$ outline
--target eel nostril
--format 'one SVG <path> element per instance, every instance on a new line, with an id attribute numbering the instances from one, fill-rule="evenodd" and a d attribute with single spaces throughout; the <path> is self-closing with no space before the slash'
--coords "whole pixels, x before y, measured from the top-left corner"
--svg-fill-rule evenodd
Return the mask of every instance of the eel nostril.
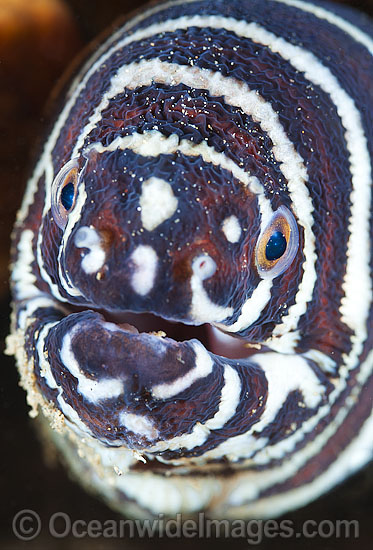
<path id="1" fill-rule="evenodd" d="M 215 274 L 217 267 L 216 263 L 211 256 L 207 255 L 201 255 L 194 258 L 192 264 L 192 268 L 194 275 L 198 277 L 201 281 L 209 278 Z"/>

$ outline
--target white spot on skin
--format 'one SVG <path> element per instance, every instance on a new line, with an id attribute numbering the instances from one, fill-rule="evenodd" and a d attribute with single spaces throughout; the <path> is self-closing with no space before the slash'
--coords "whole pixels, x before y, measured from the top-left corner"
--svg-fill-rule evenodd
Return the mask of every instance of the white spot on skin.
<path id="1" fill-rule="evenodd" d="M 119 414 L 120 425 L 127 427 L 125 428 L 130 431 L 136 434 L 144 436 L 151 440 L 153 440 L 157 438 L 159 434 L 152 421 L 148 418 L 144 416 L 137 414 L 129 413 L 124 411 Z"/>
<path id="2" fill-rule="evenodd" d="M 81 267 L 86 274 L 90 274 L 98 272 L 103 267 L 106 258 L 106 254 L 101 245 L 102 240 L 98 232 L 92 227 L 84 226 L 79 228 L 75 235 L 74 243 L 77 248 L 89 248 L 89 253 L 84 256 L 81 263 Z"/>
<path id="3" fill-rule="evenodd" d="M 232 215 L 224 220 L 222 224 L 222 230 L 226 238 L 229 242 L 234 243 L 238 242 L 240 238 L 242 230 L 238 220 L 236 216 Z"/>
<path id="4" fill-rule="evenodd" d="M 141 245 L 136 248 L 131 257 L 131 260 L 134 266 L 134 272 L 131 280 L 131 284 L 135 292 L 143 296 L 149 293 L 152 288 L 153 288 L 156 274 L 158 259 L 157 255 L 153 248 L 147 245 Z"/>
<path id="5" fill-rule="evenodd" d="M 174 195 L 171 185 L 167 182 L 159 178 L 152 177 L 142 184 L 142 194 L 140 198 L 141 214 L 141 220 L 144 228 L 149 231 L 153 231 L 156 227 L 173 216 L 178 206 L 178 200 Z"/>

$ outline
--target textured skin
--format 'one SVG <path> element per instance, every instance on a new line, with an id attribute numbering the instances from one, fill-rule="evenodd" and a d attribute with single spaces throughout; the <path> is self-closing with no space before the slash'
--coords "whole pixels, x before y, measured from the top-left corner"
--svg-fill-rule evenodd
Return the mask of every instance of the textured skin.
<path id="1" fill-rule="evenodd" d="M 52 424 L 51 435 L 82 482 L 126 514 L 190 513 L 203 509 L 216 516 L 272 516 L 305 503 L 321 494 L 371 459 L 373 369 L 371 203 L 373 41 L 367 36 L 368 22 L 357 13 L 324 3 L 244 0 L 167 2 L 133 18 L 113 35 L 82 68 L 75 79 L 32 176 L 14 229 L 13 276 L 14 314 L 8 348 L 15 355 L 34 415 L 41 408 Z M 262 276 L 255 256 L 274 213 L 284 207 L 300 233 L 292 262 L 277 275 Z M 57 223 L 50 196 L 62 167 L 74 159 L 78 174 L 75 202 L 63 225 Z"/>

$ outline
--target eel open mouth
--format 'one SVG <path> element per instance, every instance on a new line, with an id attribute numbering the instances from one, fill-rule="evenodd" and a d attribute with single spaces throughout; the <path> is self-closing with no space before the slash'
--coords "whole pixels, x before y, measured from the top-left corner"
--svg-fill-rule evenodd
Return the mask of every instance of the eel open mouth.
<path id="1" fill-rule="evenodd" d="M 39 382 L 44 392 L 68 418 L 106 445 L 113 446 L 123 445 L 171 459 L 198 455 L 219 444 L 223 427 L 229 431 L 236 428 L 235 411 L 239 410 L 239 432 L 244 431 L 259 418 L 266 393 L 266 379 L 260 368 L 252 363 L 251 356 L 258 351 L 254 346 L 250 347 L 241 339 L 227 335 L 209 324 L 197 326 L 171 322 L 153 314 L 117 313 L 106 310 L 76 310 L 52 325 L 44 341 L 50 362 L 49 374 L 40 371 Z M 52 387 L 59 388 L 59 394 L 50 391 Z M 77 412 L 78 417 L 70 417 L 73 409 Z"/>
<path id="2" fill-rule="evenodd" d="M 126 312 L 122 313 L 114 312 L 110 312 L 106 311 L 99 311 L 105 318 L 109 322 L 117 324 L 122 329 L 134 333 L 148 333 L 156 335 L 160 337 L 166 337 L 178 342 L 182 342 L 193 339 L 199 340 L 204 347 L 211 353 L 230 359 L 240 359 L 250 356 L 256 348 L 239 337 L 236 337 L 224 332 L 210 324 L 206 323 L 202 325 L 193 325 L 169 321 L 159 316 L 149 313 L 140 313 Z"/>

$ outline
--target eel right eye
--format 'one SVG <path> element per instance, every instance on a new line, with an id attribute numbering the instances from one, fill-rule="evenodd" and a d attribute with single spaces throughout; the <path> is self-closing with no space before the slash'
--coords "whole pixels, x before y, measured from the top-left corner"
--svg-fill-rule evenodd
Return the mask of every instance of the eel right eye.
<path id="1" fill-rule="evenodd" d="M 67 223 L 69 213 L 71 212 L 75 205 L 77 193 L 78 175 L 79 166 L 78 159 L 72 159 L 63 166 L 56 176 L 52 185 L 52 215 L 57 225 L 62 229 L 64 229 Z"/>
<path id="2" fill-rule="evenodd" d="M 272 279 L 280 275 L 290 267 L 297 253 L 299 244 L 299 235 L 296 221 L 292 213 L 285 206 L 281 206 L 278 210 L 274 212 L 272 218 L 264 231 L 260 234 L 256 248 L 255 255 L 256 263 L 259 275 L 263 278 L 268 278 Z"/>

